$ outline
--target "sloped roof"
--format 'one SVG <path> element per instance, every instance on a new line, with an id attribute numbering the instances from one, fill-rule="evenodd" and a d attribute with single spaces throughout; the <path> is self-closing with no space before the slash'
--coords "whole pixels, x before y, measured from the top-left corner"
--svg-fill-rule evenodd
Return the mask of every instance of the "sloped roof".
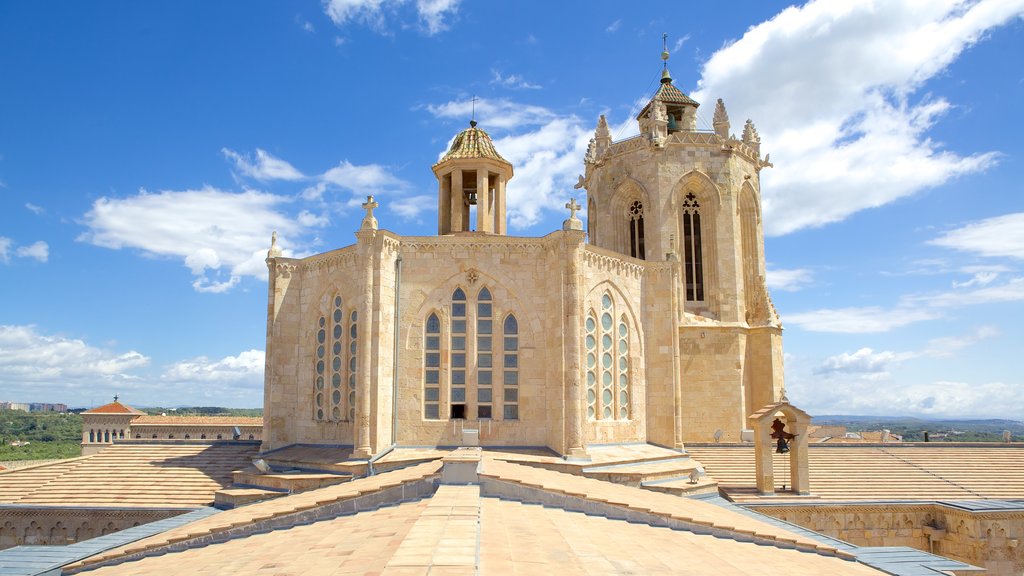
<path id="1" fill-rule="evenodd" d="M 699 107 L 699 103 L 689 97 L 672 84 L 670 76 L 669 78 L 663 78 L 661 84 L 653 97 L 644 107 L 637 116 L 637 119 L 643 118 L 650 108 L 652 103 L 656 101 L 660 101 L 665 103 L 687 105 Z"/>
<path id="2" fill-rule="evenodd" d="M 700 533 L 582 513 L 554 506 L 540 506 L 482 494 L 482 485 L 441 485 L 428 497 L 308 523 L 301 521 L 269 531 L 261 529 L 247 535 L 240 520 L 243 515 L 258 520 L 267 518 L 271 506 L 252 505 L 222 513 L 86 560 L 84 566 L 142 552 L 131 561 L 94 568 L 89 574 L 100 576 L 147 573 L 174 575 L 300 571 L 309 575 L 382 573 L 387 574 L 526 574 L 557 573 L 565 576 L 604 573 L 734 575 L 763 574 L 765 566 L 785 567 L 784 572 L 793 576 L 826 574 L 864 576 L 880 574 L 875 569 L 835 555 L 810 553 L 794 548 L 790 542 L 769 546 L 721 533 Z M 352 490 L 356 482 L 270 501 L 276 506 L 298 498 L 319 502 L 329 491 Z M 374 483 L 403 474 L 401 470 L 363 479 Z M 235 531 L 233 538 L 221 540 L 214 525 Z M 702 503 L 675 498 L 683 506 Z M 743 516 L 718 509 L 737 519 Z M 158 539 L 164 545 L 151 548 Z"/>
<path id="3" fill-rule="evenodd" d="M 144 412 L 123 404 L 115 400 L 115 401 L 96 408 L 84 411 L 82 414 L 137 414 L 142 415 L 146 413 Z"/>
<path id="4" fill-rule="evenodd" d="M 148 506 L 191 507 L 213 504 L 215 491 L 232 484 L 231 472 L 249 465 L 259 448 L 255 444 L 115 444 L 94 455 L 26 469 L 7 471 L 0 475 L 0 503 L 70 506 Z"/>
<path id="5" fill-rule="evenodd" d="M 1024 499 L 1024 445 L 980 445 L 967 446 L 917 445 L 897 443 L 874 446 L 852 443 L 833 445 L 829 444 L 811 444 L 808 451 L 809 482 L 811 492 L 822 500 L 874 500 L 891 499 L 931 501 L 945 499 Z M 735 499 L 754 498 L 755 475 L 753 445 L 687 445 L 688 453 L 703 464 L 708 474 L 719 481 L 719 487 Z M 776 489 L 789 482 L 789 455 L 773 454 Z"/>
<path id="6" fill-rule="evenodd" d="M 489 158 L 507 164 L 512 165 L 499 154 L 495 148 L 492 140 L 486 131 L 476 127 L 476 123 L 471 121 L 471 127 L 456 135 L 449 150 L 435 165 L 439 165 L 449 160 L 458 159 Z"/>

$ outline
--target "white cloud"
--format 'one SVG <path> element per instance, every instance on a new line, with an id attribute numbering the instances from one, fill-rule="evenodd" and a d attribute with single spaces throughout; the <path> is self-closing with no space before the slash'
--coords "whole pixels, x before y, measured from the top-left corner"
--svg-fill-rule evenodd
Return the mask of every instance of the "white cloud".
<path id="1" fill-rule="evenodd" d="M 0 236 L 0 263 L 7 264 L 11 262 L 12 251 L 14 256 L 22 258 L 31 258 L 44 263 L 48 261 L 49 253 L 49 245 L 44 241 L 37 241 L 30 245 L 17 247 L 12 239 Z"/>
<path id="2" fill-rule="evenodd" d="M 999 330 L 993 326 L 982 326 L 973 330 L 969 333 L 961 336 L 940 337 L 929 340 L 926 349 L 921 353 L 925 356 L 934 357 L 948 357 L 954 355 L 955 352 L 973 345 L 979 342 L 999 336 L 1000 334 Z"/>
<path id="3" fill-rule="evenodd" d="M 671 51 L 673 53 L 677 53 L 690 38 L 690 34 L 687 34 L 682 37 L 676 40 Z"/>
<path id="4" fill-rule="evenodd" d="M 227 148 L 222 148 L 223 155 L 233 162 L 237 169 L 245 175 L 261 181 L 280 180 L 294 181 L 304 179 L 304 175 L 289 163 L 276 157 L 265 151 L 257 148 L 254 158 L 242 155 Z"/>
<path id="5" fill-rule="evenodd" d="M 749 29 L 742 38 L 715 53 L 705 64 L 695 100 L 709 102 L 721 96 L 737 118 L 751 117 L 757 121 L 766 152 L 770 152 L 777 168 L 763 172 L 766 233 L 776 235 L 841 220 L 860 210 L 880 206 L 959 176 L 991 167 L 997 156 L 989 153 L 963 156 L 947 151 L 927 136 L 928 129 L 952 106 L 942 98 L 912 98 L 924 82 L 938 74 L 986 32 L 1024 14 L 1024 0 L 983 0 L 967 4 L 961 0 L 896 1 L 864 3 L 821 0 L 788 8 L 770 20 Z M 737 121 L 733 129 L 739 133 L 743 124 Z"/>
<path id="6" fill-rule="evenodd" d="M 265 362 L 265 351 L 254 349 L 242 352 L 236 356 L 230 356 L 217 360 L 212 360 L 205 356 L 175 363 L 167 367 L 161 376 L 164 381 L 183 383 L 198 383 L 231 384 L 255 387 L 262 387 Z"/>
<path id="7" fill-rule="evenodd" d="M 501 71 L 492 69 L 492 78 L 490 82 L 491 85 L 498 85 L 506 88 L 515 89 L 541 89 L 542 86 L 528 82 L 523 76 L 515 74 L 504 76 Z"/>
<path id="8" fill-rule="evenodd" d="M 31 258 L 44 263 L 48 261 L 49 253 L 49 245 L 44 241 L 38 241 L 30 245 L 18 247 L 15 252 L 18 257 Z"/>
<path id="9" fill-rule="evenodd" d="M 302 210 L 297 217 L 300 224 L 305 227 L 309 228 L 326 226 L 329 222 L 328 214 L 314 214 L 306 210 Z"/>
<path id="10" fill-rule="evenodd" d="M 239 193 L 226 192 L 208 187 L 199 190 L 150 192 L 143 190 L 136 195 L 125 198 L 99 198 L 84 217 L 84 224 L 90 229 L 78 239 L 109 249 L 136 248 L 150 255 L 180 258 L 198 278 L 194 284 L 196 290 L 213 292 L 222 291 L 237 284 L 242 275 L 266 278 L 264 259 L 272 231 L 279 231 L 283 244 L 287 245 L 285 237 L 301 232 L 299 223 L 275 208 L 288 200 L 275 195 L 251 190 Z"/>
<path id="11" fill-rule="evenodd" d="M 977 286 L 984 286 L 989 284 L 997 279 L 999 274 L 995 272 L 978 272 L 973 275 L 971 279 L 963 282 L 953 281 L 952 285 L 955 288 L 965 288 Z"/>
<path id="12" fill-rule="evenodd" d="M 1017 212 L 973 222 L 944 234 L 928 243 L 987 257 L 1007 257 L 1024 259 L 1024 212 Z"/>
<path id="13" fill-rule="evenodd" d="M 419 195 L 408 197 L 389 203 L 388 207 L 390 211 L 398 215 L 404 220 L 408 221 L 413 220 L 418 220 L 421 213 L 429 211 L 433 211 L 436 207 L 437 197 L 430 195 Z"/>
<path id="14" fill-rule="evenodd" d="M 110 382 L 137 378 L 131 373 L 148 365 L 151 359 L 135 351 L 118 352 L 91 346 L 80 339 L 40 334 L 33 325 L 0 325 L 0 385 L 4 385 L 9 391 L 16 385 L 30 383 L 58 384 L 66 386 L 88 386 L 100 381 Z"/>
<path id="15" fill-rule="evenodd" d="M 433 35 L 446 30 L 448 27 L 444 19 L 451 16 L 457 12 L 458 6 L 461 0 L 416 0 L 416 6 L 421 22 L 425 25 L 428 34 Z"/>
<path id="16" fill-rule="evenodd" d="M 478 99 L 475 104 L 475 113 L 481 127 L 488 130 L 499 129 L 512 129 L 546 124 L 558 118 L 557 114 L 544 107 L 517 103 L 506 99 Z M 427 110 L 436 117 L 466 121 L 473 113 L 474 105 L 469 98 L 437 105 L 427 105 Z M 581 164 L 582 160 L 582 154 L 576 161 Z"/>
<path id="17" fill-rule="evenodd" d="M 987 286 L 967 291 L 955 291 L 936 294 L 908 296 L 904 300 L 915 305 L 939 308 L 955 307 L 971 305 L 1019 301 L 1024 300 L 1024 277 L 1014 277 L 1001 284 Z"/>
<path id="18" fill-rule="evenodd" d="M 326 13 L 336 25 L 342 26 L 350 22 L 363 24 L 380 33 L 387 34 L 389 31 L 387 22 L 390 17 L 398 16 L 399 8 L 405 4 L 404 0 L 326 0 L 324 4 Z M 457 13 L 460 0 L 416 0 L 415 8 L 419 24 L 429 36 L 447 30 L 449 24 L 445 21 Z"/>
<path id="19" fill-rule="evenodd" d="M 410 187 L 409 183 L 393 175 L 383 166 L 377 164 L 361 165 L 354 165 L 345 160 L 335 167 L 328 170 L 319 177 L 321 181 L 338 186 L 358 195 L 372 195 L 405 190 Z M 322 194 L 323 188 L 314 187 L 306 191 L 312 196 L 317 196 L 317 191 Z"/>
<path id="20" fill-rule="evenodd" d="M 851 353 L 842 353 L 838 355 L 828 357 L 815 371 L 816 374 L 825 375 L 837 374 L 856 375 L 873 380 L 887 379 L 890 375 L 888 371 L 892 365 L 896 364 L 912 357 L 912 353 L 901 353 L 889 351 L 882 351 L 876 352 L 870 348 L 866 347 Z"/>
<path id="21" fill-rule="evenodd" d="M 811 270 L 802 268 L 794 269 L 778 269 L 768 268 L 766 271 L 766 281 L 768 288 L 775 290 L 790 291 L 797 291 L 803 289 L 813 282 L 814 276 Z"/>
<path id="22" fill-rule="evenodd" d="M 38 215 L 44 213 L 46 210 L 41 207 L 31 203 L 26 203 L 25 208 Z"/>
<path id="23" fill-rule="evenodd" d="M 613 33 L 617 31 L 620 27 L 622 23 L 622 19 L 617 19 L 606 27 L 605 31 L 609 33 Z"/>
<path id="24" fill-rule="evenodd" d="M 873 306 L 871 307 L 852 307 L 836 309 L 821 309 L 803 313 L 787 314 L 783 317 L 784 324 L 795 325 L 805 330 L 816 332 L 849 333 L 867 333 L 886 332 L 915 322 L 933 319 L 940 316 L 936 311 L 920 308 L 902 308 L 886 309 Z"/>

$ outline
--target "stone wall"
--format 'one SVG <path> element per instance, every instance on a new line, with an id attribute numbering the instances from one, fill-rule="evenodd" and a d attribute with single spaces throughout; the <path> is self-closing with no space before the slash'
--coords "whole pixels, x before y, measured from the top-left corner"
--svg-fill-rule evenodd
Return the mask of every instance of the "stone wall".
<path id="1" fill-rule="evenodd" d="M 1024 573 L 1024 546 L 1020 545 L 1024 537 L 1024 511 L 984 510 L 973 511 L 938 503 L 895 504 L 791 505 L 748 506 L 754 510 L 861 546 L 908 546 L 985 568 L 992 576 L 1009 576 Z"/>
<path id="2" fill-rule="evenodd" d="M 117 510 L 103 509 L 46 507 L 47 508 L 18 507 L 0 507 L 0 550 L 21 545 L 65 545 L 112 533 L 143 524 L 179 515 L 188 511 L 180 509 Z"/>

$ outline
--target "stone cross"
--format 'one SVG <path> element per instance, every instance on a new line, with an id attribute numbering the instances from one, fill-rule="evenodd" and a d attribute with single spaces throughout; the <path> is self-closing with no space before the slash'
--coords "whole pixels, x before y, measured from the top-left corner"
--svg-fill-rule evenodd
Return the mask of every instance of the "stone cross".
<path id="1" fill-rule="evenodd" d="M 583 207 L 577 203 L 575 198 L 572 198 L 569 202 L 565 204 L 565 207 L 570 210 L 570 219 L 576 219 L 576 211 Z"/>
<path id="2" fill-rule="evenodd" d="M 119 396 L 115 394 L 114 398 L 114 402 L 117 402 L 119 397 Z"/>
<path id="3" fill-rule="evenodd" d="M 372 195 L 367 196 L 367 201 L 361 205 L 366 211 L 366 215 L 362 222 L 362 228 L 377 229 L 377 221 L 373 214 L 373 210 L 380 206 L 374 199 Z"/>

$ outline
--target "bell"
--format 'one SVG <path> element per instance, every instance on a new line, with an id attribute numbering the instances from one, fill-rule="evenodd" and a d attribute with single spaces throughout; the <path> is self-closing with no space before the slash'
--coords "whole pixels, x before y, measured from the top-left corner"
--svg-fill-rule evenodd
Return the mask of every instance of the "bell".
<path id="1" fill-rule="evenodd" d="M 466 201 L 468 205 L 477 205 L 477 193 L 476 189 L 466 189 L 465 192 L 466 197 Z"/>
<path id="2" fill-rule="evenodd" d="M 779 438 L 777 442 L 777 448 L 776 453 L 784 454 L 790 452 L 788 444 L 784 438 Z"/>

